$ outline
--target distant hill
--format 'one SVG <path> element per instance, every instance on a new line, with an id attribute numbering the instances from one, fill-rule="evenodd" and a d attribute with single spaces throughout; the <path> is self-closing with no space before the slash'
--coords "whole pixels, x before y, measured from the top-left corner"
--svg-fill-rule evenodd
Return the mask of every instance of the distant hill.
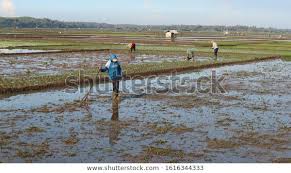
<path id="1" fill-rule="evenodd" d="M 48 18 L 41 19 L 29 17 L 24 17 L 8 18 L 0 17 L 0 27 L 8 27 L 27 28 L 112 28 L 115 26 L 113 25 L 104 23 L 84 22 L 64 22 L 56 20 L 46 19 Z"/>
<path id="2" fill-rule="evenodd" d="M 116 25 L 104 23 L 86 22 L 67 22 L 55 20 L 44 18 L 43 19 L 28 17 L 18 17 L 12 18 L 0 17 L 0 27 L 9 28 L 15 27 L 20 28 L 87 28 L 106 29 L 110 29 L 120 31 L 163 31 L 171 29 L 175 29 L 179 31 L 206 31 L 213 32 L 211 31 L 223 32 L 227 31 L 232 32 L 266 32 L 287 33 L 285 32 L 291 33 L 291 29 L 286 29 L 264 28 L 260 28 L 253 26 L 239 26 L 241 25 L 233 26 L 213 26 L 191 25 L 173 25 L 169 26 L 165 25 L 132 25 L 128 24 Z"/>

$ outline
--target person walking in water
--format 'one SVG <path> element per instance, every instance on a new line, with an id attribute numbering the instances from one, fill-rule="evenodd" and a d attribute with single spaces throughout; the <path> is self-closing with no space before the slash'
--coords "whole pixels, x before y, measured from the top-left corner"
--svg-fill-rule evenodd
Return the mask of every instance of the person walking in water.
<path id="1" fill-rule="evenodd" d="M 120 103 L 119 92 L 120 81 L 122 78 L 122 69 L 120 63 L 119 63 L 117 55 L 111 53 L 109 61 L 106 63 L 105 67 L 100 67 L 99 71 L 100 70 L 102 72 L 107 72 L 111 81 L 112 81 L 113 90 L 112 97 L 112 116 L 111 120 L 116 121 L 118 121 L 119 117 L 119 101 Z"/>
<path id="2" fill-rule="evenodd" d="M 214 51 L 215 60 L 217 60 L 218 56 L 219 48 L 217 43 L 212 40 L 211 42 L 212 44 L 212 48 Z"/>
<path id="3" fill-rule="evenodd" d="M 111 81 L 112 81 L 113 88 L 113 92 L 115 93 L 119 93 L 119 85 L 120 81 L 122 78 L 122 71 L 120 63 L 118 60 L 118 59 L 117 55 L 111 53 L 109 61 L 106 63 L 105 67 L 101 67 L 100 70 L 102 72 L 107 72 Z"/>

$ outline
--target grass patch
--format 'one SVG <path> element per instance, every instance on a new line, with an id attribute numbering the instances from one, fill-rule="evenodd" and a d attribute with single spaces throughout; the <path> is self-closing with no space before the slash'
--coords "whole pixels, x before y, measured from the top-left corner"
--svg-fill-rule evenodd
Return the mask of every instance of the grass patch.
<path id="1" fill-rule="evenodd" d="M 5 133 L 0 132 L 0 146 L 4 146 L 10 144 L 11 138 L 10 136 L 9 136 Z"/>
<path id="2" fill-rule="evenodd" d="M 27 158 L 33 158 L 37 157 L 39 158 L 43 157 L 48 154 L 49 154 L 49 146 L 48 142 L 44 142 L 39 145 L 29 144 L 22 144 L 24 149 L 18 149 L 16 152 L 16 154 L 18 157 L 26 159 Z"/>
<path id="3" fill-rule="evenodd" d="M 153 130 L 155 134 L 161 134 L 172 133 L 181 134 L 189 132 L 193 132 L 193 129 L 191 128 L 189 128 L 184 125 L 177 126 L 175 127 L 169 124 L 161 125 L 163 126 L 156 124 L 152 124 L 147 127 L 152 130 Z"/>
<path id="4" fill-rule="evenodd" d="M 69 45 L 73 44 L 67 41 L 62 41 L 44 40 L 1 40 L 0 44 L 0 48 L 7 48 L 11 49 L 20 48 L 24 47 L 22 48 L 28 47 L 26 48 L 32 47 L 34 49 L 41 49 L 41 47 L 52 47 L 65 45 Z M 54 49 L 56 49 L 55 47 Z"/>
<path id="5" fill-rule="evenodd" d="M 148 155 L 166 156 L 173 157 L 177 157 L 182 158 L 186 155 L 183 151 L 179 150 L 175 150 L 168 148 L 159 148 L 153 147 L 149 147 L 145 149 L 145 153 Z"/>
<path id="6" fill-rule="evenodd" d="M 189 128 L 183 125 L 182 125 L 178 127 L 174 127 L 176 128 L 172 129 L 172 132 L 179 134 L 188 133 L 189 132 L 193 132 L 193 129 L 191 128 Z"/>
<path id="7" fill-rule="evenodd" d="M 273 159 L 273 163 L 291 163 L 291 158 L 279 158 L 274 160 Z"/>
<path id="8" fill-rule="evenodd" d="M 239 147 L 239 145 L 231 141 L 222 140 L 216 139 L 208 139 L 207 144 L 208 142 L 208 148 L 213 149 L 226 149 Z"/>
<path id="9" fill-rule="evenodd" d="M 26 132 L 31 134 L 34 133 L 41 133 L 45 131 L 44 129 L 37 127 L 33 127 L 35 126 L 31 127 L 30 127 L 25 130 Z"/>
<path id="10" fill-rule="evenodd" d="M 64 144 L 67 145 L 75 145 L 79 142 L 79 138 L 78 140 L 75 136 L 72 136 L 68 138 L 69 139 L 64 140 Z"/>

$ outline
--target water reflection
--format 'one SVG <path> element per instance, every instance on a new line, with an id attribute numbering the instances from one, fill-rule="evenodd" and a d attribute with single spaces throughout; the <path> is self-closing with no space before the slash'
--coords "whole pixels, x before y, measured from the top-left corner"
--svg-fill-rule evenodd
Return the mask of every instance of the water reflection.
<path id="1" fill-rule="evenodd" d="M 136 60 L 136 57 L 135 53 L 129 53 L 129 56 L 128 63 L 132 63 L 131 62 Z"/>
<path id="2" fill-rule="evenodd" d="M 119 119 L 119 108 L 120 98 L 119 93 L 117 93 L 113 92 L 112 97 L 112 116 L 111 120 L 114 121 L 118 121 Z"/>
<path id="3" fill-rule="evenodd" d="M 121 131 L 121 127 L 119 122 L 115 121 L 116 122 L 111 122 L 109 129 L 109 143 L 110 145 L 114 145 L 117 144 L 118 140 L 119 140 L 119 136 Z"/>

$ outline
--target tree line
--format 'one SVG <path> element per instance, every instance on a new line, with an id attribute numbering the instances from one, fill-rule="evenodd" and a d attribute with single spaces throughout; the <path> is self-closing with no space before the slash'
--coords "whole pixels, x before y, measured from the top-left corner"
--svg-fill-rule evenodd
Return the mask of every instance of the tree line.
<path id="1" fill-rule="evenodd" d="M 0 17 L 0 27 L 5 28 L 88 28 L 103 29 L 107 29 L 123 31 L 159 31 L 164 30 L 175 29 L 179 31 L 188 32 L 186 31 L 193 32 L 197 31 L 222 32 L 227 32 L 225 31 L 234 32 L 269 32 L 286 33 L 286 32 L 290 33 L 291 29 L 264 28 L 253 26 L 243 26 L 239 25 L 235 26 L 213 26 L 191 25 L 173 25 L 169 26 L 165 25 L 131 25 L 127 24 L 121 25 L 116 25 L 104 23 L 88 22 L 67 22 L 63 21 L 53 20 L 47 18 L 39 19 L 41 18 L 23 17 L 13 17 L 15 18 Z"/>

